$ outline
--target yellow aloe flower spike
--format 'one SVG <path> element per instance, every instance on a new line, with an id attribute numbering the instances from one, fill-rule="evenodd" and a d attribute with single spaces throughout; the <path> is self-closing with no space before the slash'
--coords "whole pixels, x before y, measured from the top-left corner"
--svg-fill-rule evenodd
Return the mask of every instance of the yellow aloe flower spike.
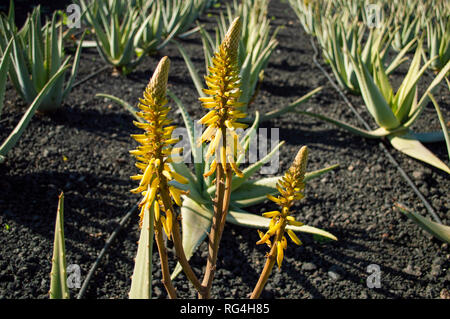
<path id="1" fill-rule="evenodd" d="M 282 207 L 281 211 L 274 211 L 263 213 L 263 217 L 271 218 L 268 231 L 264 234 L 258 230 L 261 239 L 255 244 L 262 244 L 270 241 L 271 236 L 275 236 L 276 249 L 276 258 L 278 267 L 281 267 L 284 254 L 283 250 L 287 247 L 286 239 L 283 234 L 286 231 L 293 242 L 298 245 L 302 244 L 300 240 L 292 230 L 285 230 L 287 224 L 298 226 L 304 225 L 300 222 L 296 221 L 294 217 L 290 215 L 290 209 L 295 200 L 303 198 L 302 192 L 305 186 L 304 181 L 306 170 L 308 151 L 307 147 L 303 146 L 297 154 L 291 166 L 281 179 L 277 182 L 277 188 L 280 194 L 276 197 L 271 195 L 267 195 L 268 198 Z"/>
<path id="2" fill-rule="evenodd" d="M 218 49 L 212 59 L 212 66 L 209 67 L 209 75 L 204 77 L 208 88 L 202 91 L 209 96 L 204 98 L 200 98 L 203 107 L 210 111 L 198 121 L 207 126 L 197 143 L 209 142 L 207 157 L 211 156 L 215 154 L 215 161 L 211 163 L 207 176 L 212 175 L 215 171 L 218 163 L 225 169 L 227 160 L 230 164 L 232 170 L 239 176 L 243 176 L 235 162 L 238 152 L 241 148 L 240 145 L 236 145 L 236 140 L 234 130 L 240 128 L 247 128 L 246 124 L 237 122 L 239 119 L 247 117 L 245 113 L 240 112 L 238 108 L 242 107 L 242 103 L 238 102 L 239 98 L 241 94 L 238 61 L 238 49 L 241 30 L 241 20 L 238 16 L 233 22 Z M 225 139 L 226 145 L 222 145 Z M 233 133 L 227 133 L 228 130 Z"/>
<path id="3" fill-rule="evenodd" d="M 173 148 L 172 144 L 176 143 L 178 139 L 172 139 L 171 134 L 176 126 L 169 126 L 172 121 L 167 116 L 170 109 L 167 105 L 166 90 L 170 65 L 170 61 L 168 57 L 163 57 L 159 63 L 145 90 L 138 106 L 141 112 L 136 112 L 138 116 L 145 120 L 145 123 L 134 122 L 135 126 L 145 131 L 144 133 L 130 135 L 141 145 L 129 152 L 137 159 L 136 167 L 140 169 L 141 173 L 131 177 L 131 179 L 140 181 L 138 187 L 131 191 L 135 193 L 141 193 L 143 197 L 139 205 L 141 209 L 140 218 L 140 226 L 142 226 L 142 218 L 145 207 L 150 207 L 156 200 L 155 207 L 156 222 L 160 218 L 168 224 L 172 223 L 172 213 L 162 205 L 161 198 L 161 187 L 168 187 L 168 181 L 174 179 L 181 183 L 187 183 L 186 179 L 173 171 L 170 168 L 167 164 L 170 160 L 170 153 L 181 151 L 181 149 Z M 177 204 L 181 205 L 180 195 L 187 193 L 170 186 L 170 190 L 166 190 Z M 162 222 L 168 232 L 168 237 L 170 237 L 171 225 L 166 225 Z M 165 212 L 166 216 L 160 216 L 160 207 L 164 207 L 161 210 Z"/>

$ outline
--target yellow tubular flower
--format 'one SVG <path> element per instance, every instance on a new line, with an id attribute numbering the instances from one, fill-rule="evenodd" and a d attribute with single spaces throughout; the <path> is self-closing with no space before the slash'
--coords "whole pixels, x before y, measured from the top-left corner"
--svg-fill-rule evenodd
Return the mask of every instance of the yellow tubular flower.
<path id="1" fill-rule="evenodd" d="M 286 238 L 283 236 L 286 225 L 301 226 L 304 224 L 296 220 L 290 213 L 290 209 L 296 200 L 303 198 L 302 192 L 305 186 L 304 181 L 306 170 L 308 148 L 304 145 L 297 154 L 292 165 L 284 175 L 277 183 L 276 187 L 280 194 L 276 197 L 271 195 L 267 195 L 268 198 L 282 207 L 281 211 L 274 211 L 263 213 L 263 217 L 271 218 L 268 231 L 264 234 L 258 230 L 260 240 L 256 244 L 270 243 L 270 237 L 276 236 L 276 258 L 279 269 L 281 266 L 284 254 L 284 250 L 287 246 Z M 288 229 L 286 232 L 295 244 L 301 245 L 302 243 L 292 230 Z"/>
<path id="2" fill-rule="evenodd" d="M 215 161 L 212 162 L 207 176 L 213 175 L 219 163 L 225 170 L 227 161 L 231 164 L 230 167 L 238 176 L 243 176 L 235 162 L 237 157 L 237 153 L 241 148 L 239 144 L 237 135 L 235 129 L 248 127 L 242 123 L 237 123 L 238 120 L 247 116 L 245 113 L 238 111 L 244 105 L 238 101 L 241 94 L 238 61 L 238 49 L 241 30 L 241 20 L 238 16 L 233 22 L 219 47 L 218 52 L 215 53 L 212 59 L 212 66 L 209 67 L 209 75 L 204 77 L 208 88 L 203 90 L 208 97 L 200 98 L 203 107 L 210 111 L 198 121 L 199 123 L 208 126 L 197 143 L 209 142 L 207 157 L 215 155 Z M 226 140 L 227 145 L 223 146 L 223 140 Z"/>
<path id="3" fill-rule="evenodd" d="M 181 205 L 180 195 L 186 193 L 172 186 L 168 187 L 168 182 L 173 179 L 180 183 L 188 183 L 185 178 L 171 170 L 168 164 L 171 160 L 170 154 L 180 152 L 182 150 L 172 147 L 172 144 L 177 143 L 179 139 L 172 139 L 171 135 L 176 126 L 168 126 L 172 121 L 166 117 L 171 108 L 167 107 L 166 91 L 170 64 L 170 60 L 167 57 L 163 57 L 159 63 L 149 83 L 146 88 L 138 106 L 142 112 L 137 112 L 138 116 L 145 120 L 145 123 L 134 122 L 135 126 L 143 130 L 144 133 L 130 135 L 141 145 L 129 152 L 137 159 L 136 167 L 142 172 L 131 177 L 132 180 L 139 181 L 139 186 L 131 191 L 134 193 L 140 193 L 143 197 L 139 204 L 140 211 L 140 226 L 142 226 L 142 220 L 145 209 L 153 208 L 156 222 L 161 220 L 168 237 L 170 238 L 173 217 L 169 207 L 165 207 L 162 200 L 161 193 L 163 191 L 170 195 L 177 204 Z M 160 216 L 162 210 L 166 216 Z M 165 187 L 168 189 L 160 189 Z"/>

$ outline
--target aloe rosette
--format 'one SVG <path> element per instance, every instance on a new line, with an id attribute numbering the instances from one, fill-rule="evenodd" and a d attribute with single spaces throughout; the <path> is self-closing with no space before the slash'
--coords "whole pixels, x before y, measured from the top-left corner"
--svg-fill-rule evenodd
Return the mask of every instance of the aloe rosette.
<path id="1" fill-rule="evenodd" d="M 376 59 L 372 76 L 359 56 L 355 59 L 349 55 L 356 74 L 366 108 L 379 127 L 371 131 L 364 130 L 340 121 L 315 113 L 303 111 L 298 111 L 298 113 L 315 117 L 327 121 L 351 132 L 369 138 L 387 138 L 393 147 L 407 155 L 436 167 L 450 174 L 450 168 L 425 147 L 421 142 L 433 142 L 445 140 L 448 135 L 447 129 L 442 117 L 438 117 L 441 123 L 442 131 L 435 132 L 419 133 L 412 131 L 411 127 L 417 119 L 428 102 L 433 101 L 432 94 L 450 69 L 450 62 L 448 62 L 437 75 L 425 91 L 420 99 L 418 99 L 417 84 L 419 80 L 433 60 L 430 60 L 421 67 L 421 61 L 423 53 L 422 42 L 420 40 L 408 72 L 400 86 L 395 94 L 380 58 Z M 435 107 L 440 110 L 436 102 Z"/>

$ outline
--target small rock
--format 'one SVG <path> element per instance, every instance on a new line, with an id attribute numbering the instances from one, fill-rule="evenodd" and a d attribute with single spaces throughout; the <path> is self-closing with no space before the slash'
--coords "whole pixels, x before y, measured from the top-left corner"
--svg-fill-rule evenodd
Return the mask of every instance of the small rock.
<path id="1" fill-rule="evenodd" d="M 410 264 L 405 268 L 403 269 L 403 273 L 404 271 L 405 273 L 413 276 L 417 276 L 417 277 L 421 276 L 421 271 L 419 267 L 414 267 Z"/>
<path id="2" fill-rule="evenodd" d="M 328 272 L 328 275 L 332 280 L 337 281 L 338 281 L 342 279 L 342 275 L 343 271 L 342 270 L 339 266 L 334 265 L 332 266 L 331 266 Z"/>
<path id="3" fill-rule="evenodd" d="M 329 277 L 334 281 L 339 281 L 341 278 L 341 276 L 337 273 L 333 271 L 329 271 L 328 274 Z"/>
<path id="4" fill-rule="evenodd" d="M 306 262 L 308 263 L 303 263 L 301 269 L 304 271 L 313 271 L 317 269 L 317 267 L 314 263 Z"/>
<path id="5" fill-rule="evenodd" d="M 441 290 L 440 294 L 440 298 L 443 299 L 450 299 L 450 293 L 448 289 L 445 288 Z"/>
<path id="6" fill-rule="evenodd" d="M 349 165 L 351 166 L 348 166 L 347 170 L 348 168 L 348 171 L 352 172 L 354 170 L 354 166 L 353 165 Z"/>
<path id="7" fill-rule="evenodd" d="M 431 268 L 430 276 L 436 278 L 434 277 L 438 277 L 440 276 L 442 272 L 441 265 L 437 264 L 433 264 Z"/>
<path id="8" fill-rule="evenodd" d="M 417 170 L 413 172 L 412 175 L 415 178 L 413 179 L 419 180 L 423 180 L 425 177 L 425 173 L 422 171 L 417 171 Z"/>

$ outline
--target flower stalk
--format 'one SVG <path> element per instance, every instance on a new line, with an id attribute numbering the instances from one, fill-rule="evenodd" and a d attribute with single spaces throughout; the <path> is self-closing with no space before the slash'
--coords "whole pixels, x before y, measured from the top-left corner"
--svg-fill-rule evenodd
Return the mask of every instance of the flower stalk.
<path id="1" fill-rule="evenodd" d="M 214 212 L 211 229 L 209 236 L 208 256 L 206 269 L 202 284 L 204 292 L 198 294 L 201 299 L 210 298 L 210 292 L 215 272 L 218 251 L 229 207 L 231 192 L 231 181 L 234 174 L 241 177 L 243 176 L 236 163 L 238 154 L 243 149 L 239 143 L 239 137 L 235 131 L 239 128 L 245 128 L 247 125 L 237 121 L 247 116 L 238 109 L 244 105 L 239 100 L 241 94 L 238 61 L 238 49 L 241 30 L 241 19 L 238 17 L 233 21 L 218 50 L 212 59 L 212 63 L 209 68 L 209 75 L 205 77 L 208 88 L 202 91 L 208 96 L 200 98 L 203 107 L 211 110 L 198 122 L 207 126 L 198 142 L 200 145 L 205 142 L 209 142 L 206 157 L 216 156 L 210 165 L 209 171 L 203 175 L 207 177 L 215 174 L 216 192 L 214 202 Z"/>
<path id="2" fill-rule="evenodd" d="M 274 202 L 281 206 L 281 211 L 273 211 L 264 213 L 263 216 L 271 219 L 268 231 L 264 234 L 260 231 L 258 231 L 261 239 L 255 244 L 267 244 L 271 249 L 268 255 L 263 269 L 259 279 L 251 295 L 251 299 L 258 299 L 269 277 L 276 262 L 280 270 L 284 256 L 284 251 L 287 247 L 287 241 L 284 235 L 286 232 L 293 242 L 298 245 L 303 244 L 291 229 L 286 229 L 286 225 L 301 226 L 304 224 L 299 222 L 291 215 L 290 208 L 294 205 L 295 201 L 304 198 L 303 192 L 305 185 L 304 180 L 305 176 L 308 150 L 307 146 L 303 146 L 299 151 L 292 165 L 282 178 L 278 181 L 277 186 L 280 195 L 276 197 L 269 195 L 267 197 Z M 274 237 L 273 243 L 269 238 Z"/>
<path id="3" fill-rule="evenodd" d="M 176 298 L 176 292 L 172 284 L 168 267 L 167 252 L 162 236 L 162 231 L 166 233 L 167 237 L 174 240 L 177 256 L 187 275 L 197 289 L 201 289 L 201 285 L 189 265 L 182 249 L 181 238 L 179 234 L 178 222 L 173 206 L 173 202 L 181 206 L 181 196 L 188 193 L 173 186 L 168 182 L 173 180 L 184 185 L 188 182 L 184 177 L 172 170 L 169 164 L 175 161 L 175 156 L 181 152 L 180 148 L 171 147 L 180 140 L 172 138 L 172 133 L 175 127 L 167 116 L 170 109 L 167 105 L 166 92 L 170 60 L 165 56 L 159 63 L 149 83 L 144 92 L 144 97 L 138 105 L 141 111 L 135 114 L 145 121 L 141 122 L 135 121 L 134 124 L 145 131 L 143 134 L 136 134 L 131 136 L 142 145 L 130 152 L 137 160 L 136 166 L 141 170 L 141 174 L 130 177 L 140 181 L 139 186 L 130 192 L 140 193 L 144 196 L 138 205 L 141 209 L 140 222 L 141 227 L 145 213 L 151 209 L 154 217 L 155 235 L 161 262 L 163 277 L 163 282 L 170 298 Z"/>

